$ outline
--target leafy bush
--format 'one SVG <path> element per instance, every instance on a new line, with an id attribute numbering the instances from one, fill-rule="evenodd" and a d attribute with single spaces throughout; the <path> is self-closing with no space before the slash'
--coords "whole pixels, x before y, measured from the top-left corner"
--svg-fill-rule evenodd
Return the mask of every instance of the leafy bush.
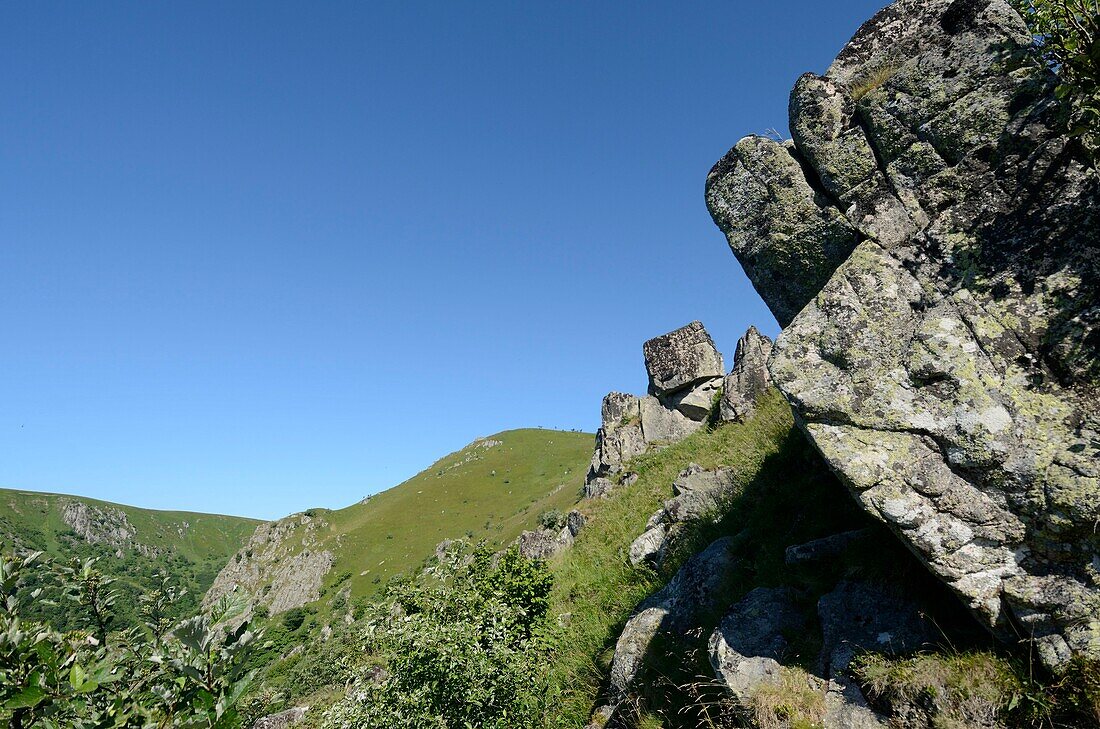
<path id="1" fill-rule="evenodd" d="M 471 549 L 467 543 L 456 543 L 438 564 L 424 570 L 417 578 L 392 583 L 384 600 L 371 607 L 360 632 L 362 662 L 356 669 L 357 677 L 344 698 L 325 713 L 325 727 L 418 727 L 463 728 L 472 726 L 494 728 L 533 726 L 542 712 L 542 692 L 538 690 L 545 649 L 544 626 L 552 577 L 542 564 L 525 559 L 514 547 L 496 557 L 484 544 Z"/>
<path id="2" fill-rule="evenodd" d="M 541 528 L 551 530 L 560 530 L 566 525 L 566 517 L 559 509 L 550 509 L 541 513 L 538 517 L 538 523 Z"/>
<path id="3" fill-rule="evenodd" d="M 38 552 L 19 556 L 0 549 L 0 720 L 13 729 L 79 727 L 199 727 L 227 729 L 240 725 L 235 705 L 252 680 L 243 665 L 255 636 L 245 623 L 229 633 L 217 627 L 214 618 L 227 617 L 232 606 L 224 602 L 214 616 L 196 616 L 168 630 L 163 619 L 168 605 L 179 593 L 171 588 L 149 596 L 143 605 L 147 624 L 112 633 L 114 593 L 113 581 L 97 571 L 94 559 L 62 568 L 51 567 Z M 31 576 L 41 579 L 45 572 L 55 579 L 60 598 L 77 602 L 88 617 L 88 629 L 61 633 L 46 624 L 23 616 L 28 601 L 46 601 L 44 587 L 28 587 Z"/>
<path id="4" fill-rule="evenodd" d="M 283 625 L 290 631 L 295 631 L 299 629 L 306 619 L 307 614 L 303 607 L 296 607 L 290 609 L 283 613 L 282 618 Z"/>
<path id="5" fill-rule="evenodd" d="M 1057 96 L 1067 102 L 1070 108 L 1070 133 L 1081 138 L 1086 147 L 1095 158 L 1100 149 L 1100 0 L 1013 0 L 1013 4 L 1023 17 L 1040 46 L 1047 62 L 1058 75 L 1060 83 L 1056 91 Z"/>

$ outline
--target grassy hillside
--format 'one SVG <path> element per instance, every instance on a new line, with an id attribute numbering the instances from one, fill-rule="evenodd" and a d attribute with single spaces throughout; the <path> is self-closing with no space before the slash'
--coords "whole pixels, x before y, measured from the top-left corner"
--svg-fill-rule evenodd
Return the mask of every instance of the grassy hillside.
<path id="1" fill-rule="evenodd" d="M 548 613 L 557 625 L 548 655 L 532 656 L 540 662 L 544 683 L 537 691 L 547 697 L 548 714 L 535 722 L 546 727 L 581 727 L 587 722 L 605 684 L 609 661 L 621 628 L 639 602 L 661 587 L 686 555 L 708 541 L 741 525 L 710 523 L 682 545 L 682 553 L 671 558 L 662 574 L 630 565 L 626 555 L 633 539 L 644 530 L 647 519 L 670 494 L 670 485 L 678 472 L 693 462 L 705 467 L 726 466 L 736 468 L 742 487 L 755 489 L 776 479 L 788 486 L 782 491 L 790 499 L 817 492 L 816 484 L 832 477 L 807 464 L 806 442 L 794 431 L 790 409 L 777 393 L 770 393 L 749 423 L 701 431 L 666 449 L 637 458 L 629 467 L 641 476 L 634 485 L 618 487 L 608 499 L 584 500 L 577 506 L 589 519 L 573 547 L 551 559 L 547 565 L 554 578 Z M 338 632 L 329 643 L 308 645 L 303 653 L 279 664 L 266 680 L 271 701 L 264 708 L 272 710 L 302 702 L 319 708 L 305 721 L 307 726 L 320 727 L 322 709 L 340 695 L 347 676 L 341 671 L 326 671 L 327 666 L 353 664 L 363 659 L 358 623 Z M 411 481 L 421 498 L 440 498 L 423 485 L 437 482 L 438 471 L 465 458 L 465 451 L 446 458 Z M 830 523 L 798 524 L 797 531 L 820 536 L 834 527 Z M 587 460 L 593 444 L 587 437 L 578 456 Z M 768 518 L 760 527 L 775 522 L 775 514 L 754 514 L 752 518 Z M 429 520 L 419 523 L 432 531 L 431 543 L 440 535 Z M 532 504 L 525 513 L 532 517 L 544 504 Z M 471 475 L 492 466 L 468 466 Z M 417 512 L 405 512 L 402 518 L 417 521 Z M 564 509 L 567 501 L 556 494 L 557 508 Z M 773 565 L 760 565 L 762 572 L 771 572 Z M 502 539 L 515 532 L 496 531 Z M 576 499 L 576 485 L 568 496 Z"/>
<path id="2" fill-rule="evenodd" d="M 560 554 L 551 565 L 555 580 L 551 600 L 551 614 L 572 616 L 559 639 L 561 647 L 547 678 L 556 711 L 547 724 L 563 727 L 583 726 L 602 696 L 616 641 L 635 606 L 666 583 L 686 558 L 718 537 L 735 535 L 746 547 L 746 557 L 728 581 L 729 603 L 755 586 L 774 586 L 792 578 L 782 556 L 785 547 L 867 523 L 794 426 L 790 409 L 776 390 L 763 397 L 755 414 L 745 424 L 732 424 L 696 433 L 666 449 L 638 457 L 629 465 L 640 477 L 632 486 L 615 489 L 610 499 L 590 502 L 586 510 L 588 522 L 573 548 Z M 657 572 L 631 565 L 625 556 L 633 539 L 643 532 L 648 518 L 670 494 L 670 485 L 678 473 L 692 463 L 708 468 L 733 468 L 741 495 L 722 520 L 700 523 Z M 707 709 L 722 713 L 721 692 L 701 701 L 695 692 L 709 690 L 698 682 L 711 674 L 704 643 L 722 615 L 716 614 L 705 619 L 699 644 L 667 646 L 673 659 L 663 666 L 658 656 L 644 678 L 650 726 L 707 726 L 712 719 Z M 801 646 L 811 657 L 815 646 Z"/>
<path id="3" fill-rule="evenodd" d="M 272 525 L 279 544 L 248 543 L 233 559 L 211 597 L 216 597 L 232 575 L 243 575 L 240 589 L 262 605 L 299 586 L 303 570 L 280 569 L 280 565 L 305 564 L 304 554 L 332 553 L 333 562 L 320 579 L 320 598 L 304 610 L 310 617 L 299 633 L 306 635 L 333 614 L 368 599 L 395 576 L 413 572 L 425 562 L 443 539 L 473 538 L 498 545 L 515 539 L 523 530 L 534 528 L 541 513 L 551 510 L 567 511 L 579 500 L 583 479 L 593 448 L 593 434 L 521 428 L 477 440 L 461 450 L 444 457 L 414 477 L 386 491 L 340 510 L 310 509 Z"/>
<path id="4" fill-rule="evenodd" d="M 260 621 L 266 624 L 266 645 L 254 657 L 254 666 L 266 668 L 264 684 L 283 699 L 311 695 L 321 703 L 344 682 L 337 677 L 341 663 L 328 651 L 342 642 L 338 638 L 323 644 L 316 639 L 323 625 L 329 625 L 345 635 L 344 620 L 349 613 L 355 615 L 396 576 L 413 574 L 434 555 L 437 544 L 446 539 L 473 539 L 499 546 L 515 539 L 523 530 L 536 528 L 539 516 L 548 510 L 569 511 L 581 498 L 583 480 L 594 446 L 593 434 L 539 429 L 522 429 L 502 432 L 477 441 L 438 460 L 422 472 L 395 487 L 340 510 L 313 509 L 280 521 L 282 542 L 276 550 L 249 544 L 239 552 L 244 574 L 250 571 L 246 560 L 264 560 L 262 573 L 278 574 L 278 567 L 303 551 L 333 553 L 334 562 L 323 578 L 319 600 Z M 281 590 L 269 580 L 247 586 L 250 596 L 262 603 Z M 238 560 L 235 555 L 227 570 Z"/>
<path id="5" fill-rule="evenodd" d="M 159 583 L 158 572 L 168 573 L 177 584 L 186 588 L 189 594 L 178 606 L 181 615 L 193 610 L 221 567 L 249 536 L 260 521 L 245 518 L 187 512 L 149 510 L 76 496 L 0 489 L 0 540 L 21 549 L 40 550 L 59 562 L 99 557 L 102 572 L 118 579 L 120 625 L 130 624 L 136 619 L 136 597 Z M 61 627 L 71 627 L 78 623 L 78 617 L 63 603 L 56 606 L 39 607 L 42 615 Z"/>
<path id="6" fill-rule="evenodd" d="M 533 528 L 539 514 L 549 509 L 568 510 L 577 502 L 593 447 L 593 434 L 534 429 L 506 431 L 478 441 L 443 458 L 409 480 L 366 501 L 322 516 L 331 525 L 325 544 L 338 544 L 332 575 L 351 572 L 352 597 L 374 593 L 377 584 L 420 565 L 442 539 L 470 537 L 500 544 L 516 538 L 522 530 Z"/>

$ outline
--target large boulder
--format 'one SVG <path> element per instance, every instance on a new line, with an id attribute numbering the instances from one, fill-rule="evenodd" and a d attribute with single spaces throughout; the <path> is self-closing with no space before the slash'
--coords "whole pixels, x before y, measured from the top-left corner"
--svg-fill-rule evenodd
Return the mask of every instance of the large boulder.
<path id="1" fill-rule="evenodd" d="M 682 637 L 698 625 L 699 616 L 716 609 L 725 589 L 736 561 L 734 540 L 727 537 L 715 541 L 704 550 L 688 559 L 666 586 L 641 604 L 626 625 L 617 642 L 610 673 L 610 693 L 616 704 L 626 700 L 642 668 L 652 641 L 661 633 Z"/>
<path id="2" fill-rule="evenodd" d="M 702 323 L 695 320 L 687 325 L 664 335 L 648 340 L 642 347 L 649 379 L 651 394 L 665 396 L 710 379 L 723 377 L 724 372 L 722 358 Z"/>
<path id="3" fill-rule="evenodd" d="M 785 635 L 799 634 L 808 630 L 807 616 L 796 606 L 793 592 L 788 588 L 770 588 L 758 587 L 748 593 L 730 609 L 710 638 L 709 647 L 711 664 L 718 678 L 742 705 L 750 704 L 754 695 L 763 684 L 778 685 L 782 679 L 783 665 L 790 658 L 791 648 Z"/>
<path id="4" fill-rule="evenodd" d="M 1075 654 L 1100 659 L 1100 408 L 1100 200 L 1097 171 L 1078 142 L 1065 134 L 1065 110 L 1054 97 L 1055 79 L 1033 49 L 1027 28 L 1005 0 L 898 0 L 861 27 L 824 76 L 804 75 L 791 95 L 791 143 L 752 137 L 742 141 L 712 169 L 707 182 L 707 207 L 762 297 L 785 328 L 770 359 L 771 377 L 795 408 L 798 422 L 866 511 L 889 526 L 990 628 L 1007 639 L 1032 635 L 1043 663 L 1058 670 Z"/>
<path id="5" fill-rule="evenodd" d="M 893 654 L 919 650 L 930 638 L 927 624 L 921 618 L 918 605 L 896 585 L 891 587 L 844 581 L 818 600 L 817 611 L 821 630 L 822 648 L 812 672 L 793 668 L 793 650 L 788 641 L 788 636 L 805 636 L 813 630 L 812 620 L 791 588 L 755 588 L 733 605 L 712 635 L 709 643 L 710 659 L 718 679 L 745 710 L 760 712 L 759 697 L 765 691 L 792 691 L 817 697 L 815 717 L 802 717 L 828 729 L 878 729 L 887 723 L 871 709 L 848 669 L 853 657 L 862 650 Z"/>

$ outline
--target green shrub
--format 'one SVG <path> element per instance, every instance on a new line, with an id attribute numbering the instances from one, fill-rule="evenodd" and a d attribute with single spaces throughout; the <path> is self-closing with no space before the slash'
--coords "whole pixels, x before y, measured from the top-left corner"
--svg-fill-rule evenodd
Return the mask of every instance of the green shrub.
<path id="1" fill-rule="evenodd" d="M 97 571 L 95 559 L 58 569 L 41 560 L 41 552 L 18 556 L 0 549 L 0 721 L 12 729 L 78 727 L 206 727 L 210 729 L 229 729 L 241 725 L 236 704 L 253 677 L 245 668 L 250 647 L 256 637 L 245 622 L 232 632 L 217 628 L 215 618 L 228 617 L 235 607 L 226 602 L 218 606 L 213 616 L 198 616 L 184 621 L 166 633 L 161 618 L 165 603 L 178 593 L 168 591 L 146 603 L 151 622 L 116 633 L 110 632 L 116 595 L 114 581 Z M 29 576 L 49 573 L 56 581 L 61 597 L 77 602 L 88 617 L 88 629 L 63 634 L 43 623 L 23 617 L 27 602 L 42 600 L 43 588 L 28 589 Z"/>
<path id="2" fill-rule="evenodd" d="M 282 615 L 282 623 L 287 630 L 293 632 L 299 629 L 312 612 L 306 607 L 296 607 L 285 611 Z"/>
<path id="3" fill-rule="evenodd" d="M 538 524 L 541 528 L 551 530 L 560 530 L 566 525 L 566 517 L 559 509 L 549 509 L 539 514 L 538 519 Z"/>
<path id="4" fill-rule="evenodd" d="M 1080 138 L 1095 160 L 1100 148 L 1100 0 L 1012 0 L 1014 6 L 1023 17 L 1043 52 L 1045 60 L 1058 75 L 1060 82 L 1056 90 L 1056 95 L 1070 106 L 1070 133 Z"/>
<path id="5" fill-rule="evenodd" d="M 542 564 L 525 559 L 514 547 L 497 557 L 484 544 L 472 549 L 465 543 L 456 543 L 437 564 L 425 569 L 417 578 L 392 583 L 384 600 L 370 607 L 359 634 L 357 678 L 345 697 L 325 713 L 325 727 L 433 727 L 463 729 L 467 727 L 516 728 L 534 726 L 542 713 L 542 692 L 538 689 L 545 660 L 543 634 L 551 576 Z"/>

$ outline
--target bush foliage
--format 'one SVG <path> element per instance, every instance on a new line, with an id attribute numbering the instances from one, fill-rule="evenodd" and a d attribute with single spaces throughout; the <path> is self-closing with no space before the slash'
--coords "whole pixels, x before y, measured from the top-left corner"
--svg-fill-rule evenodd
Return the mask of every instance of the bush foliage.
<path id="1" fill-rule="evenodd" d="M 546 616 L 552 577 L 542 563 L 525 559 L 514 547 L 496 556 L 487 546 L 456 542 L 440 561 L 412 579 L 391 584 L 385 599 L 373 606 L 358 628 L 362 657 L 347 695 L 325 714 L 325 727 L 431 727 L 463 729 L 467 727 L 510 728 L 532 727 L 544 710 L 540 676 L 546 645 Z"/>
<path id="2" fill-rule="evenodd" d="M 1081 139 L 1094 158 L 1100 150 L 1100 0 L 1013 0 L 1013 4 L 1023 17 L 1040 46 L 1047 61 L 1059 77 L 1060 82 L 1056 90 L 1057 96 L 1067 102 L 1070 108 L 1070 132 Z"/>
<path id="3" fill-rule="evenodd" d="M 231 606 L 226 602 L 211 616 L 197 616 L 171 626 L 172 603 L 182 596 L 166 580 L 142 599 L 143 624 L 115 632 L 113 609 L 117 596 L 113 580 L 98 572 L 94 559 L 68 566 L 52 566 L 39 552 L 19 555 L 0 549 L 0 720 L 13 729 L 63 729 L 91 727 L 133 727 L 230 729 L 241 725 L 235 704 L 248 687 L 252 675 L 244 670 L 248 650 L 256 637 L 244 622 L 232 632 L 218 627 L 217 619 L 230 616 Z M 78 605 L 87 627 L 64 633 L 26 616 L 26 607 L 33 602 L 52 602 L 57 599 Z"/>

